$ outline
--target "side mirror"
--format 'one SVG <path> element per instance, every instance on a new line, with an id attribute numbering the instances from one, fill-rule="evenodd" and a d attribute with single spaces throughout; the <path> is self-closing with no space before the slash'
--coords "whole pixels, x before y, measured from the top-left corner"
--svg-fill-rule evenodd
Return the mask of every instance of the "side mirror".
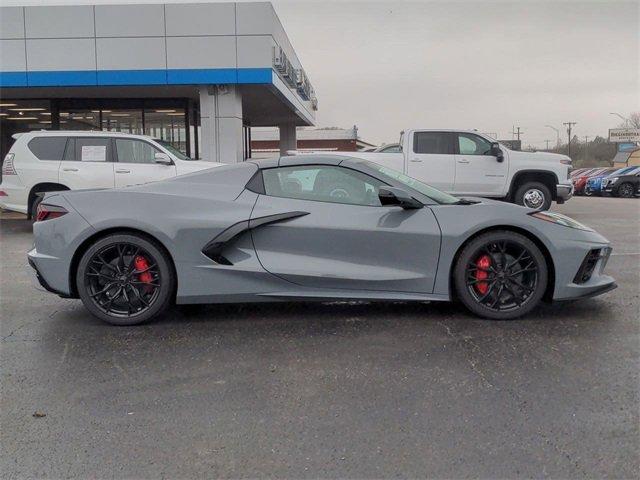
<path id="1" fill-rule="evenodd" d="M 389 187 L 385 186 L 379 188 L 378 196 L 380 201 L 383 206 L 398 206 L 404 209 L 418 209 L 423 207 L 423 204 L 412 197 L 404 190 L 394 187 Z"/>
<path id="2" fill-rule="evenodd" d="M 164 165 L 174 165 L 174 163 L 172 159 L 166 153 L 162 152 L 156 152 L 154 156 L 154 163 Z"/>
<path id="3" fill-rule="evenodd" d="M 491 148 L 490 152 L 492 156 L 495 156 L 497 161 L 499 162 L 503 162 L 504 160 L 504 155 L 500 147 L 498 142 L 495 142 L 491 144 Z"/>

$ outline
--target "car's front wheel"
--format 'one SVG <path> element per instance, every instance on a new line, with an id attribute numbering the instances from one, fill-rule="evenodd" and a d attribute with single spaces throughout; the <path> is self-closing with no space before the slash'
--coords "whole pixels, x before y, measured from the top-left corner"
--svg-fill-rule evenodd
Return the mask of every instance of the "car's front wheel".
<path id="1" fill-rule="evenodd" d="M 133 234 L 112 234 L 98 240 L 85 251 L 79 263 L 76 276 L 77 289 L 84 306 L 95 316 L 113 325 L 133 325 L 142 323 L 151 319 L 159 314 L 169 306 L 174 291 L 175 277 L 169 258 L 159 245 L 142 236 Z"/>
<path id="2" fill-rule="evenodd" d="M 548 270 L 545 259 L 537 245 L 527 237 L 513 231 L 494 231 L 480 235 L 467 244 L 458 256 L 454 269 L 454 284 L 458 299 L 472 312 L 484 318 L 503 320 L 516 318 L 528 313 L 539 304 L 546 290 L 548 281 Z"/>

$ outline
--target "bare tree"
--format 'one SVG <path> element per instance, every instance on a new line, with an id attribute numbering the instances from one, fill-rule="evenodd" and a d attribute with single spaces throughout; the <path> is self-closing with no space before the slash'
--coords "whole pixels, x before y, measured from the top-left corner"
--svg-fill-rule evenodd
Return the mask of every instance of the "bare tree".
<path id="1" fill-rule="evenodd" d="M 629 122 L 632 128 L 640 128 L 640 112 L 632 112 L 629 117 Z"/>

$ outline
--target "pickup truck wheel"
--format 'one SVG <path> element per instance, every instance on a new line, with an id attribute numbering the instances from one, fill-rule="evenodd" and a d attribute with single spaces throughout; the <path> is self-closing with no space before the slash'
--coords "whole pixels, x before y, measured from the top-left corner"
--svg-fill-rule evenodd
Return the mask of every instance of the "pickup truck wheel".
<path id="1" fill-rule="evenodd" d="M 537 210 L 547 210 L 551 207 L 552 197 L 551 192 L 547 186 L 538 182 L 527 182 L 519 187 L 516 192 L 514 199 L 517 204 Z"/>

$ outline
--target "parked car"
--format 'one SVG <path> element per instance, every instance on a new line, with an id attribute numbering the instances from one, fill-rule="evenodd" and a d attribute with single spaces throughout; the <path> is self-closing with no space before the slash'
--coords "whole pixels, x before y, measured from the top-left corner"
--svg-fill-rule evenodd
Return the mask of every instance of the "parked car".
<path id="1" fill-rule="evenodd" d="M 572 196 L 572 186 L 569 175 L 571 161 L 569 157 L 553 153 L 512 151 L 489 137 L 474 131 L 434 130 L 421 130 L 411 129 L 402 133 L 399 144 L 401 151 L 396 153 L 330 152 L 336 155 L 349 155 L 371 161 L 396 170 L 454 195 L 470 195 L 503 199 L 538 210 L 548 210 L 553 200 L 561 204 Z"/>
<path id="2" fill-rule="evenodd" d="M 593 176 L 596 176 L 606 170 L 606 168 L 599 167 L 601 168 L 596 168 L 590 169 L 584 172 L 579 175 L 572 178 L 573 187 L 573 191 L 574 195 L 583 195 L 586 186 L 587 180 Z"/>
<path id="3" fill-rule="evenodd" d="M 574 178 L 574 177 L 578 176 L 584 172 L 585 172 L 588 170 L 590 170 L 590 168 L 577 168 L 579 169 L 571 170 L 570 174 L 570 178 Z"/>
<path id="4" fill-rule="evenodd" d="M 178 304 L 234 302 L 357 300 L 448 301 L 457 299 L 478 316 L 496 319 L 512 319 L 532 311 L 542 299 L 568 300 L 596 295 L 615 288 L 614 279 L 602 273 L 612 249 L 606 239 L 588 227 L 557 213 L 535 211 L 495 200 L 457 198 L 384 166 L 356 158 L 328 156 L 294 156 L 233 164 L 167 180 L 124 189 L 48 193 L 39 207 L 34 230 L 35 243 L 27 258 L 43 288 L 65 297 L 79 298 L 91 313 L 110 324 L 133 325 L 153 318 L 175 300 Z"/>
<path id="5" fill-rule="evenodd" d="M 602 189 L 604 180 L 609 177 L 624 175 L 638 169 L 638 167 L 632 167 L 626 167 L 618 169 L 613 168 L 608 171 L 604 174 L 589 178 L 586 185 L 585 190 L 585 195 L 598 195 L 598 196 L 603 194 L 603 189 Z"/>
<path id="6" fill-rule="evenodd" d="M 72 131 L 34 131 L 15 135 L 15 142 L 3 161 L 0 180 L 0 208 L 24 213 L 31 217 L 35 214 L 42 193 L 55 191 L 94 188 L 114 188 L 160 180 L 220 165 L 219 163 L 192 160 L 167 143 L 150 137 L 116 132 Z"/>
<path id="7" fill-rule="evenodd" d="M 603 191 L 607 194 L 618 197 L 630 198 L 636 195 L 640 195 L 640 167 L 635 167 L 635 169 L 622 175 L 611 176 L 604 180 L 602 185 Z"/>
<path id="8" fill-rule="evenodd" d="M 618 169 L 612 168 L 608 168 L 595 175 L 588 178 L 584 190 L 584 195 L 588 196 L 597 195 L 601 195 L 601 183 L 602 179 L 608 176 Z"/>

